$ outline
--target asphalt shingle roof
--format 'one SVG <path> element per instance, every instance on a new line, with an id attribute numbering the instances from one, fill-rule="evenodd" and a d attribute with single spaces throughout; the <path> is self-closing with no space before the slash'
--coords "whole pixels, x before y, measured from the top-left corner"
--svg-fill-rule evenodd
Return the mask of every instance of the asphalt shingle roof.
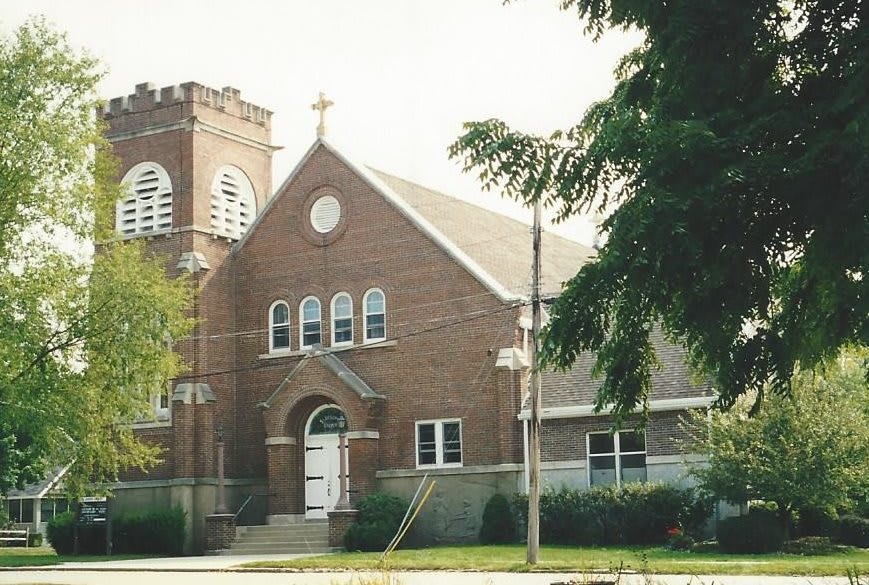
<path id="1" fill-rule="evenodd" d="M 651 335 L 651 340 L 662 369 L 652 371 L 652 391 L 649 400 L 662 400 L 714 395 L 710 382 L 700 383 L 693 379 L 686 362 L 686 352 L 684 348 L 666 341 L 660 331 L 656 330 Z M 593 404 L 602 380 L 593 378 L 591 374 L 596 357 L 591 353 L 585 353 L 580 356 L 569 371 L 556 371 L 545 372 L 541 380 L 543 408 L 550 408 Z"/>
<path id="2" fill-rule="evenodd" d="M 532 241 L 531 226 L 500 214 L 374 169 L 369 169 L 378 178 L 503 286 L 514 294 L 529 296 L 531 283 Z M 541 293 L 546 296 L 557 295 L 561 291 L 563 283 L 573 277 L 584 263 L 594 254 L 594 250 L 581 244 L 544 231 L 542 243 Z"/>

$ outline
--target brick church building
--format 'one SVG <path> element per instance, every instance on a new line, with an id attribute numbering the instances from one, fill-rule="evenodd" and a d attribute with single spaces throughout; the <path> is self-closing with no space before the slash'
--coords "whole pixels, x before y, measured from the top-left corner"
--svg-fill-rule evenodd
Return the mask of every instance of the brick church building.
<path id="1" fill-rule="evenodd" d="M 217 442 L 223 445 L 228 509 L 240 524 L 293 525 L 324 518 L 339 498 L 339 433 L 344 435 L 350 503 L 379 489 L 410 498 L 425 473 L 439 480 L 437 490 L 419 521 L 416 538 L 431 541 L 475 539 L 486 499 L 497 490 L 508 495 L 525 487 L 529 312 L 531 237 L 528 225 L 353 162 L 320 136 L 279 187 L 272 188 L 271 110 L 243 101 L 237 89 L 215 90 L 193 82 L 157 89 L 142 83 L 132 95 L 110 100 L 103 114 L 129 195 L 117 205 L 117 228 L 122 238 L 146 238 L 151 249 L 166 258 L 169 275 L 188 272 L 197 291 L 191 313 L 198 321 L 192 337 L 175 344 L 190 369 L 164 397 L 154 397 L 155 420 L 136 424 L 140 436 L 165 448 L 163 463 L 145 472 L 130 469 L 115 487 L 113 511 L 175 504 L 186 509 L 190 526 L 189 552 L 201 552 L 205 545 L 205 519 L 217 507 Z M 609 418 L 591 413 L 594 385 L 586 362 L 569 372 L 544 376 L 543 479 L 556 486 L 679 478 L 680 460 L 674 443 L 679 413 L 711 403 L 711 390 L 690 385 L 680 352 L 661 342 L 663 369 L 656 377 L 647 432 L 608 435 Z M 593 249 L 544 233 L 542 290 L 553 296 L 593 253 Z"/>

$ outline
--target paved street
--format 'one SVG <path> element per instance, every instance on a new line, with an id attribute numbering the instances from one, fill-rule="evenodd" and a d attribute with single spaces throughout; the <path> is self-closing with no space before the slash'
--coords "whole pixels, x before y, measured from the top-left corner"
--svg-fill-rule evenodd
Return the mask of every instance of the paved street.
<path id="1" fill-rule="evenodd" d="M 291 572 L 232 570 L 232 566 L 252 560 L 270 558 L 261 557 L 190 557 L 97 563 L 73 563 L 53 569 L 23 570 L 0 570 L 0 585 L 29 583 L 79 585 L 114 585 L 120 583 L 132 585 L 269 585 L 275 584 L 336 585 L 368 585 L 377 574 L 324 572 L 298 573 Z M 604 580 L 604 575 L 583 577 L 574 573 L 546 574 L 449 572 L 405 572 L 392 574 L 393 580 L 383 581 L 384 585 L 417 585 L 440 584 L 446 581 L 451 585 L 546 585 L 568 582 L 573 578 L 578 583 L 594 583 Z M 649 583 L 641 575 L 628 575 L 621 578 L 620 585 L 779 585 L 847 585 L 847 578 L 727 576 L 654 576 Z"/>

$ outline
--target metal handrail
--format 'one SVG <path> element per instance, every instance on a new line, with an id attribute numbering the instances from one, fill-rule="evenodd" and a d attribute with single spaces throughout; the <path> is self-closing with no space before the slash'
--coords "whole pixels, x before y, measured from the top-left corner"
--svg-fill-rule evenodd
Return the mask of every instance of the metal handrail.
<path id="1" fill-rule="evenodd" d="M 237 511 L 234 515 L 234 520 L 237 520 L 238 517 L 243 511 L 248 504 L 253 498 L 256 494 L 249 494 Z"/>

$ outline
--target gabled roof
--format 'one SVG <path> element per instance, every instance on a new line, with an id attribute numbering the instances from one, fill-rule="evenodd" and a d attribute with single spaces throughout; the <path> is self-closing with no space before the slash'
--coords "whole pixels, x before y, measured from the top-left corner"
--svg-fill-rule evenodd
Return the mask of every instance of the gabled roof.
<path id="1" fill-rule="evenodd" d="M 517 296 L 529 296 L 531 287 L 532 243 L 531 226 L 511 218 L 377 170 L 371 169 L 374 174 L 435 227 L 448 239 L 472 258 L 505 288 Z M 541 292 L 545 297 L 559 294 L 564 283 L 575 275 L 583 264 L 595 253 L 593 249 L 545 231 L 542 236 Z"/>
<path id="2" fill-rule="evenodd" d="M 709 382 L 698 383 L 693 380 L 686 361 L 687 351 L 681 346 L 667 341 L 659 330 L 655 329 L 649 336 L 661 366 L 661 370 L 653 370 L 651 375 L 652 389 L 649 402 L 714 396 L 713 389 Z M 596 359 L 594 354 L 587 352 L 580 355 L 569 371 L 548 371 L 543 373 L 541 381 L 542 393 L 542 405 L 543 409 L 583 406 L 588 406 L 594 404 L 597 392 L 602 382 L 601 378 L 592 378 L 592 372 Z"/>
<path id="3" fill-rule="evenodd" d="M 499 298 L 504 301 L 524 299 L 530 295 L 531 254 L 531 228 L 526 224 L 391 175 L 356 164 L 323 139 L 318 138 L 259 214 L 244 236 L 234 246 L 232 251 L 237 252 L 256 229 L 261 219 L 298 174 L 316 150 L 322 146 L 344 163 L 467 271 Z M 575 275 L 583 263 L 594 254 L 592 249 L 553 234 L 543 233 L 541 291 L 546 296 L 558 294 L 564 282 Z"/>
<path id="4" fill-rule="evenodd" d="M 46 496 L 52 489 L 56 487 L 69 468 L 68 465 L 64 467 L 56 467 L 48 472 L 41 482 L 25 485 L 22 490 L 15 489 L 9 490 L 5 497 L 6 499 L 10 500 L 42 498 Z"/>
<path id="5" fill-rule="evenodd" d="M 341 360 L 328 349 L 317 346 L 308 352 L 304 359 L 300 360 L 281 382 L 265 402 L 260 403 L 258 407 L 267 409 L 271 407 L 277 397 L 282 391 L 311 360 L 316 359 L 348 387 L 356 393 L 360 399 L 385 399 L 385 397 L 374 390 Z"/>

